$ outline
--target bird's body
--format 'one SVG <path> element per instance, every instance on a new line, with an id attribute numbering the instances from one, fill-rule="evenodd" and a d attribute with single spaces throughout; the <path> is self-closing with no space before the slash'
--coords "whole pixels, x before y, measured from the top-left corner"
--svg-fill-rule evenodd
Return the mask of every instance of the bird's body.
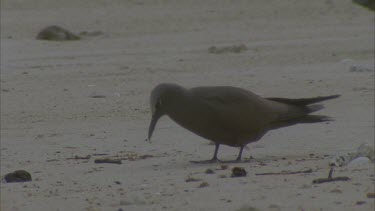
<path id="1" fill-rule="evenodd" d="M 178 124 L 196 134 L 202 137 L 212 141 L 216 144 L 215 154 L 213 160 L 217 160 L 216 155 L 220 144 L 241 148 L 239 156 L 237 160 L 241 159 L 242 150 L 247 144 L 258 140 L 269 130 L 299 123 L 328 121 L 326 116 L 308 115 L 313 112 L 322 108 L 323 106 L 307 105 L 313 103 L 338 97 L 338 95 L 324 97 L 300 99 L 295 100 L 282 98 L 263 98 L 249 91 L 239 88 L 226 86 L 210 87 L 198 87 L 190 89 L 186 89 L 176 84 L 159 84 L 153 91 L 151 95 L 151 108 L 153 115 L 149 130 L 149 137 L 150 139 L 157 121 L 162 115 L 167 115 Z"/>

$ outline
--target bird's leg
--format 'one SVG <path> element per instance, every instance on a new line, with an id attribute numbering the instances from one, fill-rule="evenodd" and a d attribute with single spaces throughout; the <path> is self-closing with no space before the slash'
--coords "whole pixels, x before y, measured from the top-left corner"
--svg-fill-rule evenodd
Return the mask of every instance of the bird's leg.
<path id="1" fill-rule="evenodd" d="M 200 164 L 204 163 L 202 164 L 207 163 L 214 163 L 221 162 L 217 157 L 218 152 L 220 144 L 216 143 L 215 145 L 215 149 L 214 154 L 212 158 L 213 159 L 208 160 L 196 161 L 189 161 L 193 163 L 200 163 Z"/>
<path id="2" fill-rule="evenodd" d="M 242 162 L 241 157 L 242 157 L 242 153 L 245 146 L 241 146 L 240 149 L 239 153 L 236 159 L 235 160 L 227 161 L 221 161 L 224 163 L 238 163 Z"/>
<path id="3" fill-rule="evenodd" d="M 218 152 L 220 144 L 216 143 L 215 145 L 215 149 L 214 154 L 211 160 L 214 161 L 219 161 L 217 157 Z"/>
<path id="4" fill-rule="evenodd" d="M 239 153 L 235 161 L 238 162 L 242 161 L 241 160 L 242 154 L 244 147 L 245 146 L 241 146 L 240 149 Z"/>

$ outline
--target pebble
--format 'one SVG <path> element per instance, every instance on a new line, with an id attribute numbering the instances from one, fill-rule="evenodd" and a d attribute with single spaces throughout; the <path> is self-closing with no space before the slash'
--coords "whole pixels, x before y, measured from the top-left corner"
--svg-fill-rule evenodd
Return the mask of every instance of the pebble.
<path id="1" fill-rule="evenodd" d="M 241 167 L 234 167 L 232 170 L 232 175 L 230 176 L 235 177 L 243 177 L 247 175 L 247 173 L 245 169 Z"/>
<path id="2" fill-rule="evenodd" d="M 206 169 L 205 173 L 208 174 L 214 174 L 214 171 L 211 169 Z"/>
<path id="3" fill-rule="evenodd" d="M 200 183 L 201 184 L 197 187 L 202 188 L 207 187 L 210 185 L 206 182 L 204 182 Z"/>
<path id="4" fill-rule="evenodd" d="M 25 182 L 30 181 L 32 180 L 31 175 L 30 173 L 24 170 L 18 170 L 11 173 L 9 173 L 4 176 L 4 180 L 8 183 L 17 182 Z"/>
<path id="5" fill-rule="evenodd" d="M 36 38 L 40 40 L 58 41 L 75 40 L 79 40 L 80 38 L 79 36 L 59 26 L 53 25 L 51 26 L 49 26 L 41 30 L 38 34 Z"/>

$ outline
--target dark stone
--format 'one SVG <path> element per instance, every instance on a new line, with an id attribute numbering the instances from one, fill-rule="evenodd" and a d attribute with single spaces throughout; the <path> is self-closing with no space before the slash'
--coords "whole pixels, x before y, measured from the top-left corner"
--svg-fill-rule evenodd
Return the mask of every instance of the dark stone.
<path id="1" fill-rule="evenodd" d="M 40 40 L 59 41 L 75 40 L 79 40 L 80 38 L 79 36 L 61 27 L 53 25 L 54 26 L 49 26 L 41 30 L 38 34 L 36 38 Z"/>
<path id="2" fill-rule="evenodd" d="M 362 6 L 370 10 L 375 11 L 375 0 L 353 0 L 353 2 Z"/>
<path id="3" fill-rule="evenodd" d="M 232 170 L 232 177 L 243 177 L 247 175 L 247 173 L 245 169 L 241 167 L 234 167 Z"/>
<path id="4" fill-rule="evenodd" d="M 4 178 L 7 183 L 18 182 L 25 182 L 30 181 L 32 180 L 31 175 L 30 173 L 24 170 L 18 170 L 11 173 L 6 174 Z"/>
<path id="5" fill-rule="evenodd" d="M 211 169 L 206 169 L 205 173 L 208 174 L 214 174 L 214 171 Z"/>

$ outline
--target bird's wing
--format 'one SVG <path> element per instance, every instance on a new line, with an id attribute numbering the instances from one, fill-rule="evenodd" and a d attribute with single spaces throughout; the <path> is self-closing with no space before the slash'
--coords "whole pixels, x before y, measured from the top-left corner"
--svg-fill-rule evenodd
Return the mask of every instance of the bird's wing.
<path id="1" fill-rule="evenodd" d="M 201 103 L 208 108 L 218 121 L 226 128 L 236 130 L 259 130 L 266 126 L 270 122 L 272 121 L 275 115 L 271 108 L 268 105 L 266 100 L 251 92 L 243 89 L 232 87 L 200 87 L 192 89 L 192 94 L 195 98 L 196 101 Z"/>

